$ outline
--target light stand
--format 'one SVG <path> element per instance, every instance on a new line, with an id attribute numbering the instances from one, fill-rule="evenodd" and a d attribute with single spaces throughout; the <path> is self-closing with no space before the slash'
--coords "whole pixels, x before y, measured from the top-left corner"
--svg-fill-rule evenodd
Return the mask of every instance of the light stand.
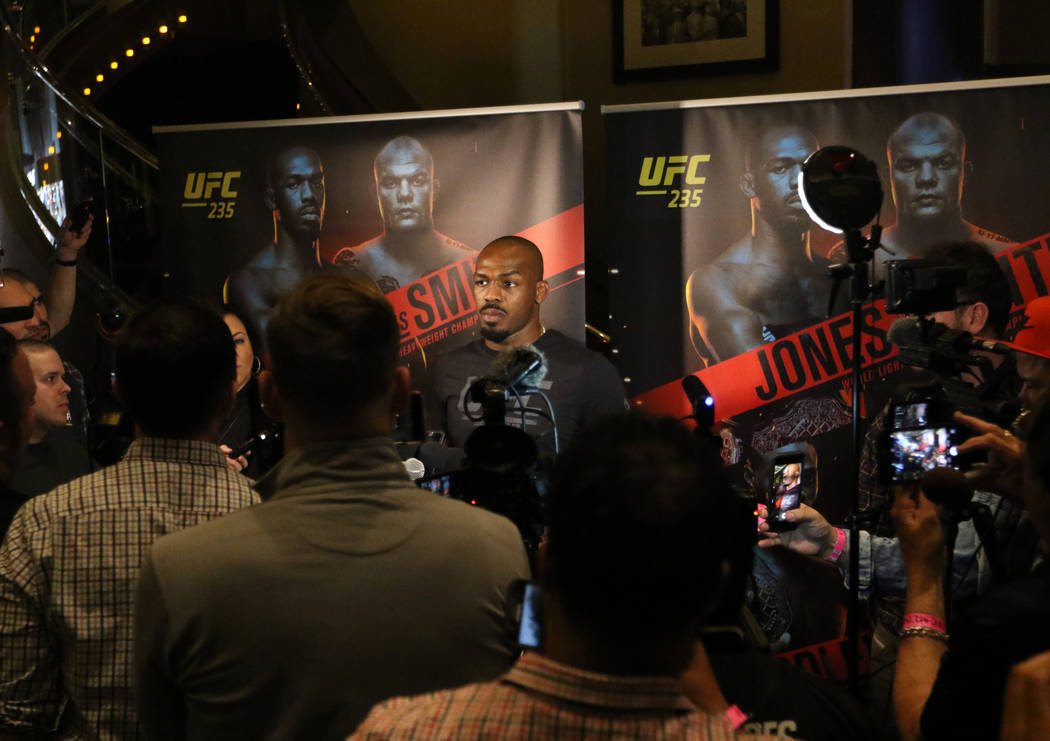
<path id="1" fill-rule="evenodd" d="M 859 630 L 860 626 L 859 585 L 859 455 L 861 447 L 860 410 L 862 314 L 863 304 L 871 294 L 868 266 L 879 243 L 881 227 L 872 227 L 870 240 L 859 231 L 879 214 L 883 196 L 875 165 L 861 154 L 847 147 L 833 146 L 818 150 L 807 158 L 799 175 L 798 191 L 805 209 L 816 224 L 830 231 L 845 234 L 846 263 L 828 271 L 833 282 L 829 305 L 830 315 L 841 280 L 850 277 L 852 344 L 852 412 L 851 467 L 853 472 L 848 523 L 850 552 L 847 621 L 847 662 L 849 688 L 855 692 L 859 689 Z"/>

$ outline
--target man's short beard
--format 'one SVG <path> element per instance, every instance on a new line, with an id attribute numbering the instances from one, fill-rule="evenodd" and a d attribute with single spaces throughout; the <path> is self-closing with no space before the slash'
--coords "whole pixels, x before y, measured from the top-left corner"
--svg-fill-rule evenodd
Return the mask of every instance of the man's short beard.
<path id="1" fill-rule="evenodd" d="M 480 329 L 480 333 L 483 338 L 492 342 L 501 343 L 509 337 L 511 333 L 509 330 L 503 329 L 499 329 L 482 326 Z"/>

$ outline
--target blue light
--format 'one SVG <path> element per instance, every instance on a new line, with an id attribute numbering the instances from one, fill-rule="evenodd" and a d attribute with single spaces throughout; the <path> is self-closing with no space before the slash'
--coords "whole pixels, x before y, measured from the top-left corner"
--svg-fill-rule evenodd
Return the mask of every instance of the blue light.
<path id="1" fill-rule="evenodd" d="M 712 396 L 709 396 L 705 397 L 704 402 L 705 406 L 709 407 L 713 407 L 714 403 L 714 400 Z"/>

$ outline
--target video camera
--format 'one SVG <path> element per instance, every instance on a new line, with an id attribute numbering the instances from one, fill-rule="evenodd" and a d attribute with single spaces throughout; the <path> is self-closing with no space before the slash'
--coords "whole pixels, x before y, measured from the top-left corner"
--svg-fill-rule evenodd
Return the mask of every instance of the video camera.
<path id="1" fill-rule="evenodd" d="M 901 360 L 909 366 L 926 369 L 937 390 L 913 401 L 934 401 L 939 405 L 947 403 L 952 411 L 958 410 L 1006 427 L 1021 413 L 1015 386 L 1016 380 L 1012 355 L 1008 347 L 995 342 L 980 339 L 965 331 L 950 329 L 928 317 L 935 312 L 953 310 L 959 306 L 958 289 L 965 286 L 965 270 L 941 260 L 910 259 L 887 262 L 886 309 L 888 313 L 910 315 L 893 321 L 888 338 L 899 348 Z M 1003 355 L 1002 363 L 994 364 L 991 355 Z"/>
<path id="2" fill-rule="evenodd" d="M 543 500 L 551 461 L 540 458 L 536 443 L 526 430 L 528 417 L 538 416 L 551 421 L 557 450 L 557 430 L 552 406 L 538 386 L 547 373 L 546 357 L 531 344 L 506 350 L 496 358 L 488 374 L 472 382 L 464 400 L 468 419 L 483 423 L 474 429 L 464 442 L 465 465 L 424 478 L 417 482 L 421 487 L 442 495 L 460 500 L 505 516 L 517 526 L 530 555 L 536 552 L 544 529 Z M 545 411 L 527 406 L 525 397 L 538 396 L 546 407 Z"/>

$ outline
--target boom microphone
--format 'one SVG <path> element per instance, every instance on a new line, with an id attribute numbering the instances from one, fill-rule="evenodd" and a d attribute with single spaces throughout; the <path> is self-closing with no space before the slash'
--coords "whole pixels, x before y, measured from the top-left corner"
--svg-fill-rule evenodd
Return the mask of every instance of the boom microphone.
<path id="1" fill-rule="evenodd" d="M 887 335 L 890 342 L 899 347 L 913 347 L 918 346 L 929 347 L 936 346 L 959 353 L 967 353 L 971 351 L 981 351 L 1007 355 L 1011 348 L 991 340 L 984 340 L 962 330 L 953 330 L 938 322 L 933 322 L 915 317 L 901 317 L 893 321 Z"/>
<path id="2" fill-rule="evenodd" d="M 497 379 L 509 390 L 521 392 L 525 389 L 537 387 L 546 377 L 548 370 L 547 360 L 543 353 L 530 344 L 526 344 L 503 351 L 496 357 L 491 368 L 491 375 Z"/>

